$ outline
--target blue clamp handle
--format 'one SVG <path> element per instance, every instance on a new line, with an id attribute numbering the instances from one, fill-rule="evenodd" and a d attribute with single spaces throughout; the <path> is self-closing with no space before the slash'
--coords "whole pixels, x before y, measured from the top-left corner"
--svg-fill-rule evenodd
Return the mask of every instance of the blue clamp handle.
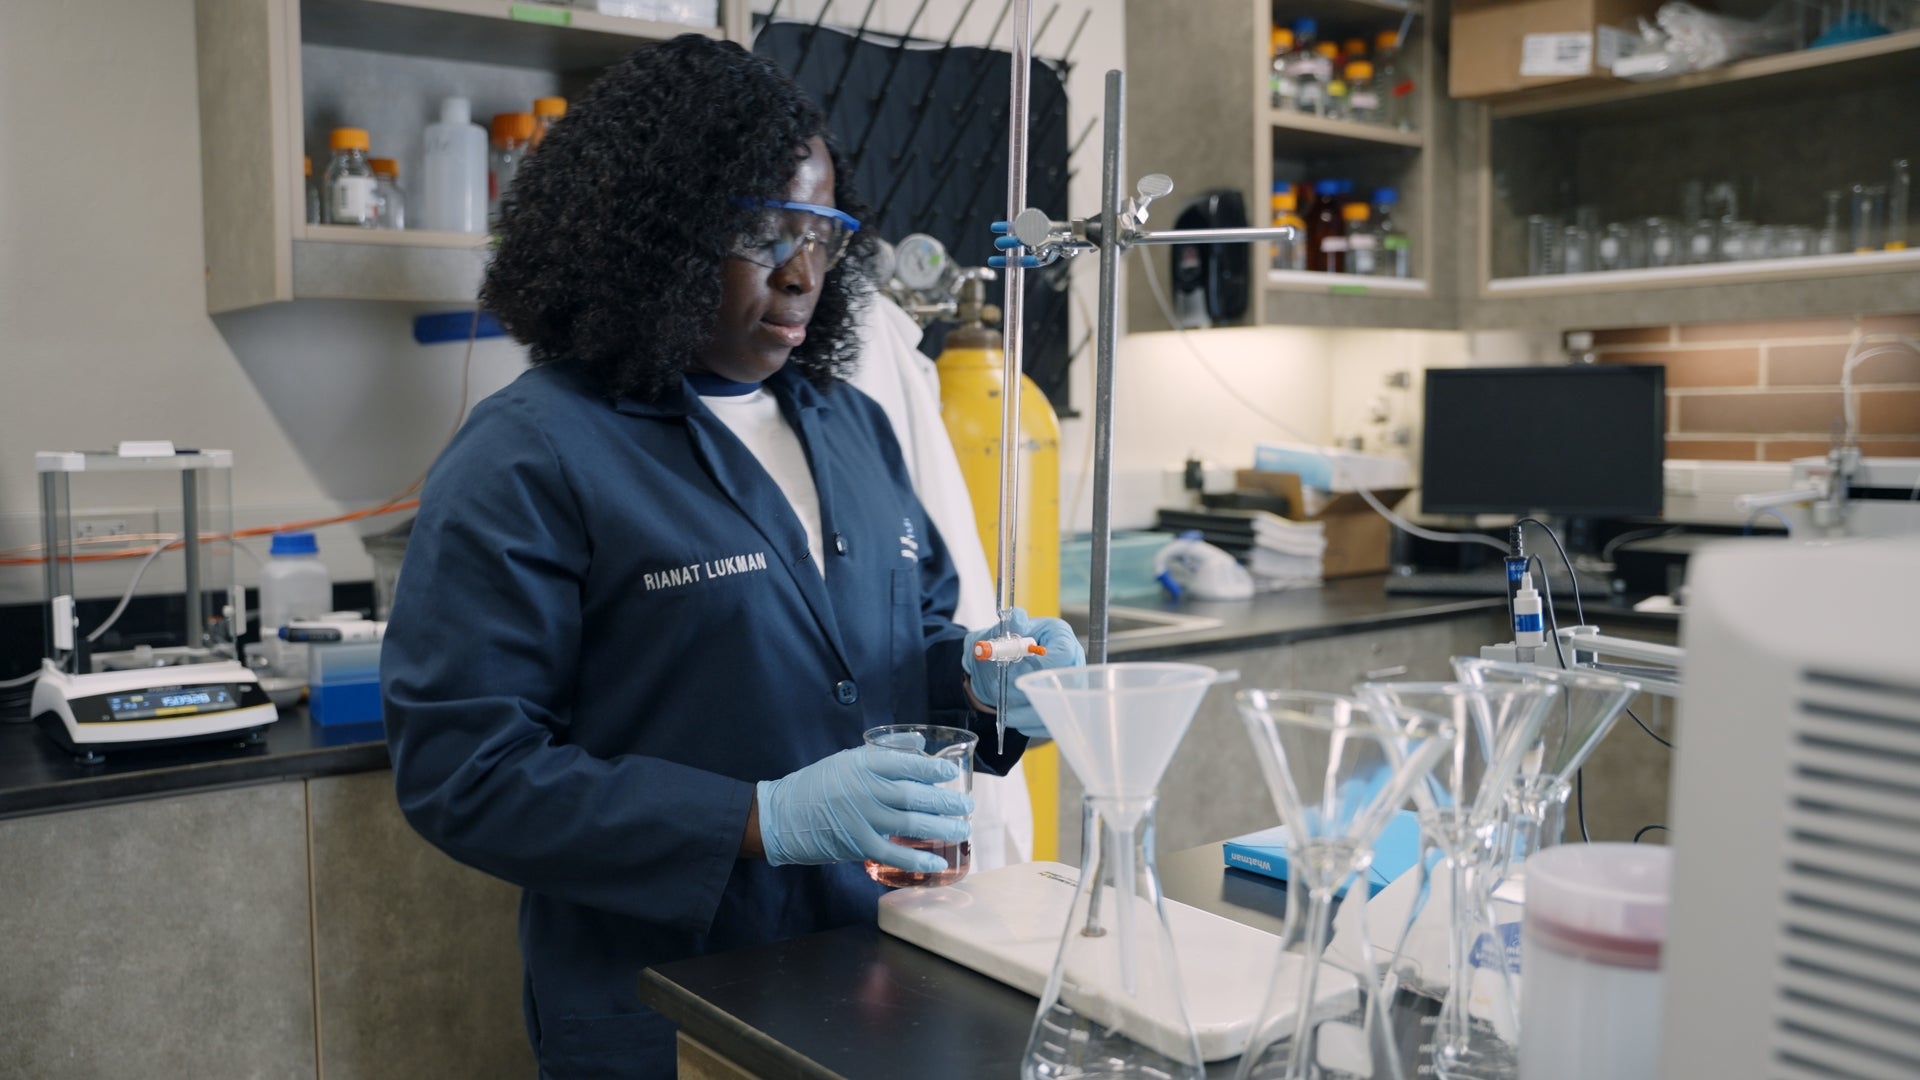
<path id="1" fill-rule="evenodd" d="M 1023 268 L 1038 268 L 1041 264 L 1038 256 L 1026 255 L 1018 256 L 1019 261 L 1018 265 Z M 988 258 L 987 262 L 989 267 L 998 268 L 1004 268 L 1008 265 L 1007 256 L 995 255 Z"/>

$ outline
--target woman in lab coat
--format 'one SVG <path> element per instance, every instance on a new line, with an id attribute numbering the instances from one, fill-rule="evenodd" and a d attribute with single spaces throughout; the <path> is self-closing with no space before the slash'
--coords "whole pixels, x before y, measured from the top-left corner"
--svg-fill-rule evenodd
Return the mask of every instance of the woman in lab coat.
<path id="1" fill-rule="evenodd" d="M 997 678 L 972 678 L 971 635 L 952 623 L 957 578 L 942 541 L 915 496 L 884 413 L 837 377 L 849 362 L 869 240 L 856 226 L 861 209 L 818 109 L 778 70 L 732 45 L 692 35 L 641 48 L 592 87 L 520 171 L 481 298 L 534 359 L 530 371 L 480 405 L 429 476 L 382 654 L 387 723 L 400 805 L 413 827 L 454 857 L 521 886 L 526 1023 L 545 1078 L 673 1076 L 672 1026 L 638 1003 L 638 972 L 651 964 L 874 920 L 878 893 L 861 859 L 926 870 L 946 864 L 887 837 L 963 838 L 967 800 L 933 785 L 951 775 L 946 762 L 861 747 L 869 726 L 928 721 L 981 731 L 978 767 L 1001 773 L 1044 728 L 1017 690 L 996 702 Z M 1080 663 L 1082 653 L 1064 622 L 1020 619 L 1048 652 L 1022 668 Z M 1004 753 L 995 747 L 993 706 L 1008 722 Z"/>

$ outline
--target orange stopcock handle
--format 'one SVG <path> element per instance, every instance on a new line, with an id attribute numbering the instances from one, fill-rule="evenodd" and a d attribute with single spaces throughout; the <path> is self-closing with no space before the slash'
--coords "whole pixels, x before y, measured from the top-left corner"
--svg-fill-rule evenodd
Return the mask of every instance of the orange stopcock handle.
<path id="1" fill-rule="evenodd" d="M 1012 662 L 1021 659 L 1028 655 L 1046 655 L 1047 650 L 1030 638 L 1011 635 L 1007 637 L 977 640 L 973 645 L 974 659 L 981 661 Z"/>

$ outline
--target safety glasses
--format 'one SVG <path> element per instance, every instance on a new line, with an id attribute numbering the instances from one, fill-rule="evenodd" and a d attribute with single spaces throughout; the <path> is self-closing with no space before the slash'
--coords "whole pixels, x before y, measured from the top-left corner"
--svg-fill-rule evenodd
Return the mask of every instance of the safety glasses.
<path id="1" fill-rule="evenodd" d="M 732 254 L 769 269 L 781 268 L 803 250 L 818 252 L 823 256 L 826 270 L 836 266 L 846 253 L 853 234 L 861 228 L 858 220 L 835 208 L 800 202 L 769 200 L 741 200 L 741 205 L 758 208 L 760 214 L 735 246 Z"/>

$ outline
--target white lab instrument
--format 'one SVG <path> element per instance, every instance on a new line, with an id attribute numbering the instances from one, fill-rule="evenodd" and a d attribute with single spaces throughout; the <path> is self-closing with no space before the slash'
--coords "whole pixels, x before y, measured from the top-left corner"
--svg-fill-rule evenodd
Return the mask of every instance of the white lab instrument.
<path id="1" fill-rule="evenodd" d="M 1920 923 L 1913 917 L 1920 880 L 1920 738 L 1920 542 L 1906 539 L 1811 544 L 1723 545 L 1705 548 L 1693 558 L 1688 614 L 1683 630 L 1687 667 L 1672 792 L 1673 885 L 1665 950 L 1665 1041 L 1660 1078 L 1757 1077 L 1910 1080 L 1920 1059 L 1914 1004 L 1920 997 Z"/>
<path id="2" fill-rule="evenodd" d="M 1856 446 L 1835 446 L 1826 456 L 1794 459 L 1789 488 L 1740 496 L 1734 506 L 1749 518 L 1772 510 L 1781 513 L 1789 522 L 1791 535 L 1796 539 L 1920 536 L 1920 458 L 1863 458 Z"/>
<path id="3" fill-rule="evenodd" d="M 32 693 L 31 716 L 51 739 L 89 763 L 101 760 L 101 749 L 228 738 L 241 733 L 255 741 L 278 714 L 253 671 L 238 661 L 236 639 L 245 629 L 244 595 L 239 586 L 231 544 L 231 452 L 222 450 L 176 451 L 170 443 L 128 444 L 118 452 L 39 452 L 34 459 L 41 486 L 44 569 L 49 620 L 45 657 Z M 179 498 L 180 532 L 149 540 L 145 563 L 109 559 L 103 564 L 135 575 L 119 610 L 84 636 L 78 628 L 76 570 L 101 549 L 83 540 L 73 496 L 76 479 L 114 473 L 116 494 L 153 487 Z M 108 653 L 94 651 L 93 642 L 109 629 L 137 588 L 139 575 L 156 560 L 169 564 L 168 552 L 178 544 L 186 612 L 178 644 Z M 120 582 L 90 575 L 88 585 Z"/>

